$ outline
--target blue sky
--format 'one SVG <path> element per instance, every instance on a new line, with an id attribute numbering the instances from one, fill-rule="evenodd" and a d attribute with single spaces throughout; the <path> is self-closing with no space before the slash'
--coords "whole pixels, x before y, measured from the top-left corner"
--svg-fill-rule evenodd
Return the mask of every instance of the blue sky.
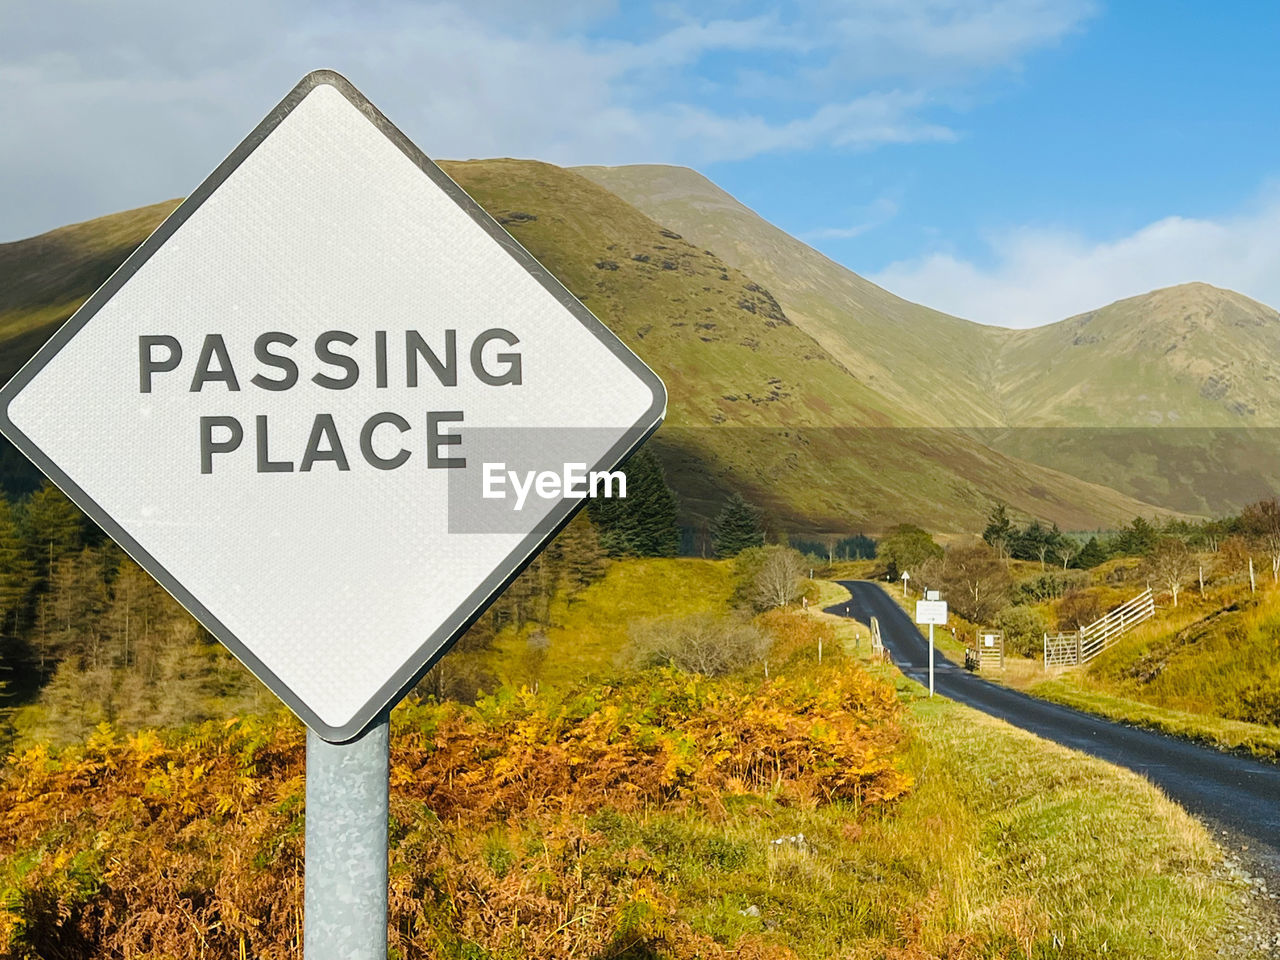
<path id="1" fill-rule="evenodd" d="M 195 186 L 304 72 L 323 65 L 345 72 L 432 157 L 526 156 L 564 164 L 662 162 L 695 166 L 776 224 L 900 294 L 976 320 L 1018 326 L 1042 323 L 1166 284 L 1204 279 L 1280 306 L 1280 86 L 1280 6 L 1265 1 L 1224 5 L 1066 0 L 815 0 L 802 3 L 619 3 L 606 0 L 432 2 L 325 0 L 176 5 L 167 0 L 5 0 L 0 18 L 0 242 L 69 222 L 183 193 Z"/>

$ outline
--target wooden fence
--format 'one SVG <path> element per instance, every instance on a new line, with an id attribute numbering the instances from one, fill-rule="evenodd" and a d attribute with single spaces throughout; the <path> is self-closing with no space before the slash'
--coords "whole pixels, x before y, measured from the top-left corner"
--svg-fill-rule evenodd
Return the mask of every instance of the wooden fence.
<path id="1" fill-rule="evenodd" d="M 1149 587 L 1144 591 L 1092 623 L 1075 632 L 1044 635 L 1044 665 L 1046 669 L 1055 666 L 1070 666 L 1086 663 L 1104 651 L 1130 629 L 1154 616 L 1155 606 L 1152 591 Z"/>

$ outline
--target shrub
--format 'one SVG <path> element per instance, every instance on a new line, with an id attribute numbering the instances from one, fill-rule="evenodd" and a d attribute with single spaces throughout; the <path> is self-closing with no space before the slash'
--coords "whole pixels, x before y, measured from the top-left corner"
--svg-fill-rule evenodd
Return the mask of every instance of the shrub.
<path id="1" fill-rule="evenodd" d="M 742 617 L 702 613 L 681 617 L 671 617 L 639 622 L 632 628 L 628 656 L 633 665 L 644 667 L 664 665 L 689 673 L 712 677 L 726 674 L 762 660 L 770 647 L 770 639 L 750 621 Z"/>
<path id="2" fill-rule="evenodd" d="M 1062 630 L 1075 630 L 1098 619 L 1103 613 L 1102 604 L 1097 592 L 1090 590 L 1071 590 L 1057 604 L 1058 627 Z"/>
<path id="3" fill-rule="evenodd" d="M 1241 692 L 1238 698 L 1229 708 L 1230 715 L 1235 719 L 1261 724 L 1280 727 L 1280 676 L 1273 676 L 1255 684 Z"/>
<path id="4" fill-rule="evenodd" d="M 997 614 L 994 620 L 996 627 L 1004 633 L 1006 652 L 1024 656 L 1035 656 L 1041 651 L 1044 633 L 1048 632 L 1049 626 L 1045 618 L 1033 608 L 1022 605 L 1007 606 Z"/>
<path id="5" fill-rule="evenodd" d="M 945 595 L 955 612 L 974 623 L 988 622 L 1007 602 L 1011 580 L 1005 565 L 986 543 L 977 544 L 953 547 L 945 553 L 940 571 L 934 576 L 940 583 Z"/>
<path id="6" fill-rule="evenodd" d="M 1031 579 L 1019 582 L 1015 589 L 1015 600 L 1017 604 L 1030 604 L 1039 603 L 1060 598 L 1069 591 L 1083 589 L 1088 585 L 1089 579 L 1088 574 L 1080 569 L 1055 573 L 1045 573 Z"/>

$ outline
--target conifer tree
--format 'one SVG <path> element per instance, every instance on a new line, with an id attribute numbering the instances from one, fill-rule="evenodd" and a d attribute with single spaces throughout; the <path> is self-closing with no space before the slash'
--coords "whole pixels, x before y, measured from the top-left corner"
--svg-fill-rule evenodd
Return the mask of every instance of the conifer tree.
<path id="1" fill-rule="evenodd" d="M 93 667 L 102 663 L 103 615 L 110 601 L 106 575 L 106 565 L 100 549 L 84 548 L 78 553 L 63 557 L 55 562 L 47 597 L 48 636 L 54 659 L 63 659 L 74 655 L 83 657 Z"/>
<path id="2" fill-rule="evenodd" d="M 1076 556 L 1073 561 L 1078 568 L 1089 569 L 1107 560 L 1107 553 L 1096 536 L 1092 536 Z"/>
<path id="3" fill-rule="evenodd" d="M 999 502 L 992 510 L 988 517 L 988 522 L 981 537 L 996 551 L 998 556 L 1003 557 L 1008 551 L 1011 540 L 1015 534 L 1012 523 L 1008 516 L 1006 504 Z"/>
<path id="4" fill-rule="evenodd" d="M 25 602 L 31 587 L 32 566 L 15 512 L 7 498 L 0 494 L 0 632 L 12 635 L 17 629 L 18 616 Z"/>
<path id="5" fill-rule="evenodd" d="M 602 576 L 606 566 L 606 555 L 596 527 L 584 511 L 578 513 L 556 538 L 547 552 L 556 555 L 562 579 L 570 595 L 581 590 Z"/>
<path id="6" fill-rule="evenodd" d="M 721 558 L 734 557 L 747 548 L 763 546 L 764 536 L 759 511 L 735 491 L 729 498 L 713 523 L 713 540 L 716 556 Z"/>
<path id="7" fill-rule="evenodd" d="M 657 457 L 647 449 L 641 449 L 626 462 L 627 494 L 625 498 L 593 498 L 588 507 L 590 518 L 597 526 L 601 544 L 610 555 L 673 556 L 679 552 L 680 537 L 675 496 L 666 483 L 665 474 Z"/>
<path id="8" fill-rule="evenodd" d="M 25 517 L 26 537 L 30 553 L 40 574 L 45 577 L 51 576 L 54 564 L 60 558 L 77 552 L 84 543 L 84 516 L 54 485 L 46 483 L 42 489 L 34 493 L 26 503 Z"/>

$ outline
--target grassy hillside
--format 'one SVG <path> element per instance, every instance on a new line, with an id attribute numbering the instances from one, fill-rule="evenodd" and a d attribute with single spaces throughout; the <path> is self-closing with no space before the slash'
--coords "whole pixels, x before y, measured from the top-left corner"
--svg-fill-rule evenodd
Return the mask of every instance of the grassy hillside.
<path id="1" fill-rule="evenodd" d="M 1243 596 L 1223 607 L 1192 607 L 1180 616 L 1170 614 L 1147 631 L 1135 631 L 1094 661 L 1087 670 L 1089 680 L 1160 706 L 1198 712 L 1280 727 L 1280 591 L 1272 589 L 1252 599 Z"/>
<path id="2" fill-rule="evenodd" d="M 1135 630 L 1087 666 L 1029 688 L 1036 693 L 1170 732 L 1273 758 L 1280 757 L 1280 590 L 1272 587 L 1251 598 L 1247 590 L 1198 602 L 1193 595 L 1176 610 L 1164 610 L 1157 619 Z"/>
<path id="3" fill-rule="evenodd" d="M 0 244 L 0 335 L 7 347 L 0 356 L 0 376 L 8 379 L 20 364 L 21 350 L 14 338 L 30 337 L 37 346 L 95 289 L 105 281 L 128 253 L 138 246 L 178 203 L 169 201 L 61 228 L 28 240 Z"/>
<path id="4" fill-rule="evenodd" d="M 688 168 L 658 165 L 632 165 L 616 167 L 580 166 L 573 170 L 603 185 L 655 219 L 718 251 L 726 260 L 768 285 L 793 320 L 879 393 L 891 399 L 907 421 L 922 426 L 999 425 L 1005 422 L 997 402 L 982 386 L 988 378 L 993 354 L 1009 335 L 1007 330 L 973 323 L 901 299 L 833 261 L 763 219 L 700 174 Z"/>
<path id="5" fill-rule="evenodd" d="M 524 161 L 493 160 L 445 164 L 446 169 L 538 258 L 662 375 L 670 392 L 670 420 L 655 440 L 691 524 L 713 516 L 728 489 L 739 489 L 764 508 L 776 526 L 798 530 L 875 530 L 907 518 L 939 529 L 960 529 L 980 522 L 994 497 L 1070 528 L 1106 526 L 1152 510 L 1149 504 L 995 452 L 961 434 L 890 429 L 907 423 L 897 403 L 862 381 L 788 317 L 765 286 L 581 176 L 550 165 Z M 13 369 L 170 208 L 161 205 L 83 224 L 6 247 L 0 359 Z"/>
<path id="6" fill-rule="evenodd" d="M 1280 490 L 1280 430 L 1280 317 L 1275 310 L 1231 291 L 1193 282 L 1133 297 L 1046 327 L 1018 332 L 1004 345 L 998 374 L 1001 394 L 1010 423 L 1024 428 L 983 436 L 1001 450 L 1118 488 L 1136 497 L 1192 513 L 1222 514 Z"/>
<path id="7" fill-rule="evenodd" d="M 696 172 L 681 167 L 639 166 L 577 168 L 660 221 L 721 252 L 727 260 L 768 284 L 789 316 L 916 423 L 932 426 L 977 428 L 973 435 L 1007 454 L 1115 488 L 1135 498 L 1190 513 L 1222 513 L 1280 491 L 1280 478 L 1272 467 L 1280 456 L 1280 392 L 1280 317 L 1275 310 L 1230 291 L 1195 282 L 1144 294 L 1045 327 L 1014 331 L 961 320 L 897 298 L 768 223 Z M 941 382 L 930 371 L 940 366 L 948 374 Z"/>
<path id="8" fill-rule="evenodd" d="M 1280 381 L 1280 313 L 1240 294 L 1201 283 L 1189 283 L 1132 297 L 1057 323 L 1011 333 L 1001 354 L 998 382 L 1009 425 L 1094 427 L 1161 426 L 1196 427 L 1280 426 L 1280 395 L 1274 385 Z"/>

